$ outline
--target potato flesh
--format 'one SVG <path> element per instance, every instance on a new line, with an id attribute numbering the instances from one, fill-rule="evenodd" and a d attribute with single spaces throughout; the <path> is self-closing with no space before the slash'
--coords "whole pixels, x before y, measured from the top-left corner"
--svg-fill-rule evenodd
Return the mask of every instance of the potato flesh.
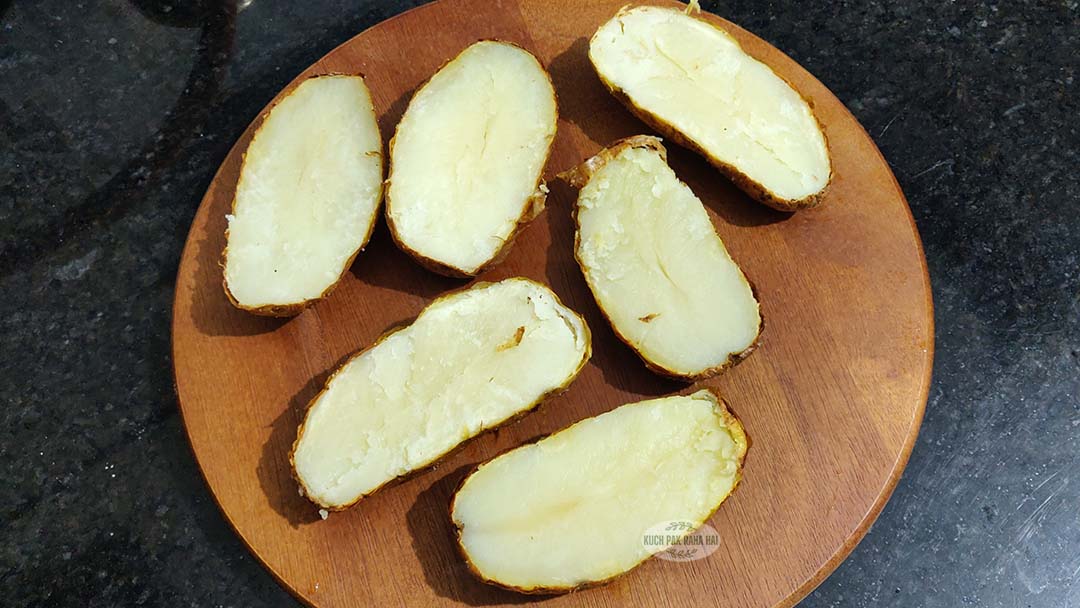
<path id="1" fill-rule="evenodd" d="M 318 297 L 337 282 L 351 257 L 364 245 L 373 224 L 382 189 L 381 141 L 370 96 L 361 76 L 320 76 L 303 82 L 271 110 L 248 147 L 237 186 L 234 210 L 228 218 L 228 241 L 224 274 L 229 292 L 240 305 L 250 307 L 297 304 Z"/>
<path id="2" fill-rule="evenodd" d="M 758 304 L 747 281 L 724 247 L 699 199 L 675 175 L 658 151 L 627 146 L 594 173 L 579 193 L 577 214 L 578 237 L 576 254 L 594 296 L 619 334 L 647 361 L 676 375 L 693 377 L 726 363 L 729 357 L 743 352 L 755 343 L 761 322 Z"/>
<path id="3" fill-rule="evenodd" d="M 665 547 L 645 547 L 642 536 L 649 528 L 675 519 L 701 525 L 735 487 L 746 446 L 744 433 L 730 427 L 732 417 L 722 415 L 723 407 L 709 390 L 686 396 L 673 396 L 626 405 L 578 423 L 539 442 L 513 450 L 479 467 L 463 484 L 452 502 L 452 515 L 466 556 L 480 576 L 502 585 L 527 590 L 561 590 L 607 579 L 627 571 Z"/>
<path id="4" fill-rule="evenodd" d="M 603 79 L 629 97 L 635 105 L 669 125 L 708 152 L 710 157 L 730 165 L 783 200 L 799 201 L 820 192 L 830 180 L 831 168 L 824 137 L 806 101 L 770 68 L 746 54 L 728 33 L 678 10 L 653 7 L 639 7 L 620 13 L 600 28 L 590 43 L 590 58 Z"/>
<path id="5" fill-rule="evenodd" d="M 388 189 L 388 214 L 399 241 L 409 250 L 466 274 L 473 274 L 497 254 L 514 230 L 538 184 L 556 128 L 556 108 L 553 88 L 545 71 L 531 54 L 513 45 L 485 40 L 473 45 L 439 71 L 413 98 L 398 128 L 392 146 L 392 172 Z"/>
<path id="6" fill-rule="evenodd" d="M 325 507 L 346 506 L 396 477 L 429 464 L 461 442 L 528 409 L 544 395 L 568 383 L 584 363 L 589 349 L 587 329 L 578 315 L 560 304 L 546 287 L 525 279 L 508 279 L 498 283 L 486 284 L 439 299 L 426 308 L 413 324 L 390 335 L 342 367 L 311 406 L 294 452 L 294 468 L 309 497 Z"/>

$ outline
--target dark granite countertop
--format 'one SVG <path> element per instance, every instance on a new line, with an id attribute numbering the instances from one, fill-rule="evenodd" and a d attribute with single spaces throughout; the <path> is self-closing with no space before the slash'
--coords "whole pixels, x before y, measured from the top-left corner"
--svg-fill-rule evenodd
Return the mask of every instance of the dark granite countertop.
<path id="1" fill-rule="evenodd" d="M 238 13 L 213 0 L 0 0 L 0 527 L 0 604 L 12 606 L 295 606 L 235 537 L 215 507 L 188 448 L 172 389 L 169 326 L 174 277 L 183 240 L 202 194 L 227 149 L 263 105 L 297 72 L 352 35 L 414 3 L 347 0 L 242 1 Z M 937 358 L 925 421 L 907 471 L 877 523 L 847 561 L 804 602 L 803 606 L 1080 607 L 1080 106 L 1076 80 L 1080 54 L 1080 11 L 1076 0 L 839 1 L 706 2 L 706 8 L 740 24 L 787 52 L 827 84 L 866 126 L 891 164 L 910 202 L 925 244 L 936 306 Z"/>

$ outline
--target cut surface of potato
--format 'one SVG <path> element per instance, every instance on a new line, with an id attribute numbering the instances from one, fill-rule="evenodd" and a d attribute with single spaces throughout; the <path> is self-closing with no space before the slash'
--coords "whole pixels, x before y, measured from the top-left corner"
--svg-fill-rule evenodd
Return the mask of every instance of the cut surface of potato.
<path id="1" fill-rule="evenodd" d="M 361 76 L 329 75 L 308 78 L 272 107 L 253 137 L 244 156 L 228 226 L 224 266 L 224 287 L 235 306 L 255 313 L 279 316 L 298 313 L 302 308 L 330 292 L 370 236 L 382 194 L 382 144 L 369 92 Z"/>
<path id="2" fill-rule="evenodd" d="M 647 530 L 667 521 L 685 521 L 698 528 L 739 483 L 748 441 L 741 424 L 714 393 L 704 389 L 688 396 L 672 396 L 625 405 L 596 417 L 583 420 L 536 443 L 522 446 L 481 465 L 463 481 L 451 504 L 451 515 L 462 551 L 474 573 L 487 582 L 523 592 L 540 593 L 564 592 L 604 582 L 628 571 L 671 544 L 650 546 L 642 540 Z"/>
<path id="3" fill-rule="evenodd" d="M 690 380 L 712 375 L 746 356 L 755 345 L 762 325 L 759 306 L 751 287 L 717 235 L 703 205 L 686 184 L 680 182 L 666 162 L 666 152 L 656 137 L 638 136 L 618 142 L 568 174 L 571 182 L 580 187 L 576 211 L 577 231 L 575 257 L 595 298 L 617 333 L 656 372 Z"/>
<path id="4" fill-rule="evenodd" d="M 768 66 L 746 54 L 731 34 L 676 9 L 644 6 L 622 10 L 596 32 L 590 43 L 589 57 L 602 80 L 632 111 L 667 137 L 700 153 L 757 201 L 782 210 L 795 210 L 817 204 L 832 175 L 825 136 L 807 101 Z"/>
<path id="5" fill-rule="evenodd" d="M 535 217 L 543 209 L 547 191 L 541 177 L 556 129 L 557 112 L 553 86 L 543 67 L 530 53 L 512 44 L 483 40 L 470 46 L 436 73 L 412 98 L 391 142 L 391 168 L 387 196 L 387 219 L 397 244 L 430 269 L 453 276 L 472 276 L 498 259 L 521 226 Z"/>
<path id="6" fill-rule="evenodd" d="M 588 327 L 576 313 L 562 305 L 548 288 L 530 280 L 514 277 L 497 283 L 486 283 L 439 298 L 422 311 L 413 324 L 388 334 L 343 365 L 328 381 L 324 390 L 312 401 L 293 448 L 292 461 L 301 489 L 312 501 L 328 509 L 342 509 L 394 479 L 428 465 L 472 437 L 534 407 L 543 398 L 566 387 L 585 364 L 591 351 Z"/>

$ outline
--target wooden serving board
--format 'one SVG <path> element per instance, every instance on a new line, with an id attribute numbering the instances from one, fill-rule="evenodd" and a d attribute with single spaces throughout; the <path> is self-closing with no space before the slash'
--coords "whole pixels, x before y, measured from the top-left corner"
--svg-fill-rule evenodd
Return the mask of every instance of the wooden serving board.
<path id="1" fill-rule="evenodd" d="M 855 547 L 890 495 L 911 451 L 927 398 L 933 347 L 932 306 L 925 261 L 909 209 L 889 167 L 861 125 L 823 85 L 781 52 L 734 25 L 707 14 L 811 100 L 830 140 L 836 178 L 820 208 L 788 216 L 751 202 L 697 156 L 671 145 L 671 165 L 705 203 L 723 240 L 759 290 L 765 321 L 762 346 L 742 364 L 705 384 L 720 388 L 753 437 L 743 484 L 709 521 L 721 534 L 721 548 L 706 559 L 688 562 L 652 561 L 605 587 L 549 598 L 522 596 L 481 584 L 470 576 L 452 547 L 448 498 L 468 467 L 527 440 L 641 398 L 694 389 L 652 374 L 617 340 L 598 310 L 572 257 L 573 230 L 570 212 L 576 193 L 553 178 L 547 210 L 522 232 L 505 261 L 479 278 L 490 281 L 520 274 L 549 284 L 567 305 L 584 314 L 595 338 L 593 359 L 568 391 L 514 424 L 477 438 L 438 465 L 322 521 L 291 480 L 287 455 L 306 405 L 340 362 L 394 325 L 412 318 L 438 294 L 465 284 L 427 272 L 394 247 L 381 219 L 368 248 L 329 298 L 289 321 L 256 317 L 232 308 L 223 292 L 220 266 L 226 223 L 242 153 L 259 119 L 242 136 L 218 171 L 195 217 L 179 268 L 172 330 L 176 384 L 185 424 L 200 467 L 225 516 L 251 550 L 289 590 L 314 607 L 544 603 L 548 606 L 791 606 L 818 584 Z M 548 67 L 559 96 L 560 121 L 547 176 L 577 164 L 614 139 L 650 131 L 607 94 L 587 60 L 588 39 L 626 0 L 558 2 L 515 0 L 445 0 L 398 15 L 343 44 L 299 76 L 331 72 L 364 73 L 388 140 L 415 87 L 468 44 L 483 38 L 510 40 L 532 51 Z"/>

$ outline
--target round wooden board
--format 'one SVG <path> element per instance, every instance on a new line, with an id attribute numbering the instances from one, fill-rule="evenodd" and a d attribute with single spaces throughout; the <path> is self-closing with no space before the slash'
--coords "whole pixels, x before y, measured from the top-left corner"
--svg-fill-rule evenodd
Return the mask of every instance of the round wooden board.
<path id="1" fill-rule="evenodd" d="M 514 424 L 475 439 L 438 465 L 322 521 L 291 480 L 287 456 L 306 405 L 340 362 L 394 325 L 413 318 L 432 298 L 464 283 L 433 275 L 395 248 L 381 220 L 370 243 L 329 298 L 291 320 L 262 319 L 232 308 L 222 291 L 219 259 L 241 156 L 259 119 L 239 140 L 217 173 L 194 220 L 178 273 L 173 322 L 174 365 L 181 410 L 199 464 L 222 511 L 252 552 L 296 595 L 315 607 L 543 603 L 552 606 L 694 605 L 791 606 L 809 592 L 852 550 L 888 499 L 908 458 L 925 406 L 932 362 L 932 309 L 925 261 L 908 206 L 885 160 L 857 121 L 823 85 L 778 50 L 728 22 L 705 15 L 738 38 L 748 52 L 771 66 L 811 100 L 830 140 L 836 178 L 820 208 L 787 216 L 751 202 L 699 158 L 671 145 L 671 165 L 704 202 L 728 248 L 758 289 L 766 321 L 762 346 L 742 364 L 706 384 L 719 388 L 744 422 L 753 441 L 742 486 L 709 521 L 721 534 L 721 549 L 706 559 L 683 563 L 653 560 L 605 587 L 549 598 L 522 596 L 481 584 L 470 576 L 452 546 L 447 509 L 451 493 L 468 467 L 514 445 L 625 403 L 693 388 L 655 376 L 618 340 L 600 314 L 572 257 L 573 230 L 570 212 L 576 193 L 553 178 L 547 211 L 522 232 L 505 261 L 479 278 L 488 281 L 521 274 L 549 284 L 565 303 L 584 315 L 594 334 L 594 356 L 570 390 Z M 574 166 L 617 138 L 650 131 L 607 94 L 587 60 L 587 39 L 625 0 L 579 2 L 444 0 L 397 16 L 351 39 L 300 75 L 355 71 L 366 74 L 387 140 L 416 86 L 465 46 L 484 37 L 513 41 L 534 52 L 550 71 L 558 93 L 561 117 L 547 175 Z"/>

